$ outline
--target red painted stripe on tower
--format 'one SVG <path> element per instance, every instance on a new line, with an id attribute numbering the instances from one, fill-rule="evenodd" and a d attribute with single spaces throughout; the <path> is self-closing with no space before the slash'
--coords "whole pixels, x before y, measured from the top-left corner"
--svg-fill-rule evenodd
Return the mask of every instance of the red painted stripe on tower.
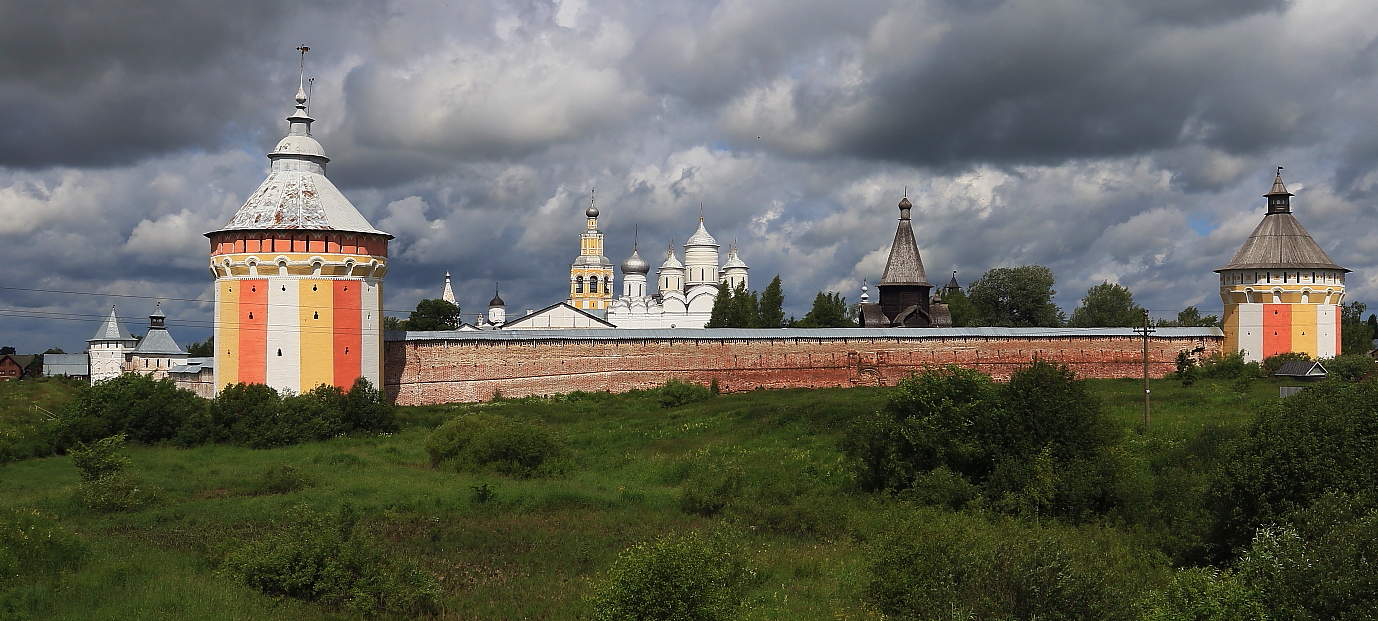
<path id="1" fill-rule="evenodd" d="M 1291 306 L 1286 304 L 1264 304 L 1263 337 L 1263 358 L 1291 351 L 1291 336 L 1292 332 L 1291 311 Z"/>
<path id="2" fill-rule="evenodd" d="M 240 325 L 239 336 L 239 367 L 238 381 L 242 383 L 266 383 L 267 311 L 268 288 L 266 279 L 243 280 L 239 282 L 240 295 L 237 319 Z"/>
<path id="3" fill-rule="evenodd" d="M 347 391 L 361 374 L 362 320 L 360 281 L 333 281 L 334 326 L 333 334 L 334 384 Z"/>

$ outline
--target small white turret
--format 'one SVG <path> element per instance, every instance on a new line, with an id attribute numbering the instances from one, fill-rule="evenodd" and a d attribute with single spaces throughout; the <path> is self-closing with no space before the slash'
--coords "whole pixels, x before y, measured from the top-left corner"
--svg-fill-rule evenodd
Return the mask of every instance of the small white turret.
<path id="1" fill-rule="evenodd" d="M 127 355 L 138 343 L 119 322 L 116 312 L 116 306 L 112 305 L 110 313 L 92 338 L 88 340 L 89 371 L 91 383 L 117 377 L 124 372 Z"/>
<path id="2" fill-rule="evenodd" d="M 716 241 L 706 230 L 703 217 L 700 216 L 698 226 L 695 232 L 686 242 L 684 268 L 686 272 L 685 285 L 687 289 L 699 285 L 707 285 L 716 287 L 719 281 L 719 245 Z"/>
<path id="3" fill-rule="evenodd" d="M 722 268 L 723 275 L 723 279 L 727 284 L 730 289 L 735 290 L 739 287 L 743 289 L 749 289 L 748 275 L 749 267 L 740 257 L 735 242 L 730 248 L 728 257 Z"/>
<path id="4" fill-rule="evenodd" d="M 495 296 L 489 301 L 488 316 L 488 322 L 496 326 L 502 326 L 505 322 L 505 303 L 499 294 L 497 285 L 495 285 Z"/>
<path id="5" fill-rule="evenodd" d="M 661 293 L 676 292 L 683 293 L 685 286 L 685 266 L 680 262 L 675 253 L 672 241 L 666 252 L 666 257 L 658 271 L 658 289 Z"/>

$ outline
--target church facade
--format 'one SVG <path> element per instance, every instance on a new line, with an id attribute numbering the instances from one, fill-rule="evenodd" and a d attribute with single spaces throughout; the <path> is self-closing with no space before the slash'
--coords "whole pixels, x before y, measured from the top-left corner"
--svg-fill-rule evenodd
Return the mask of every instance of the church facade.
<path id="1" fill-rule="evenodd" d="M 726 262 L 720 265 L 719 244 L 708 231 L 701 215 L 697 228 L 684 245 L 684 262 L 680 261 L 672 244 L 668 247 L 657 273 L 656 291 L 652 293 L 648 287 L 649 264 L 641 257 L 635 241 L 631 256 L 622 263 L 623 285 L 621 295 L 613 300 L 608 310 L 607 320 L 619 328 L 633 329 L 680 328 L 704 328 L 709 321 L 720 283 L 725 282 L 731 288 L 749 288 L 749 267 L 741 258 L 735 245 L 730 249 Z"/>
<path id="2" fill-rule="evenodd" d="M 1246 361 L 1258 361 L 1276 354 L 1290 352 L 1306 353 L 1314 359 L 1337 356 L 1340 352 L 1341 318 L 1340 306 L 1344 300 L 1347 269 L 1336 264 L 1314 240 L 1293 214 L 1290 202 L 1292 195 L 1286 188 L 1279 168 L 1271 188 L 1265 195 L 1267 210 L 1262 220 L 1228 263 L 1218 269 L 1223 312 L 1224 351 L 1241 353 Z"/>

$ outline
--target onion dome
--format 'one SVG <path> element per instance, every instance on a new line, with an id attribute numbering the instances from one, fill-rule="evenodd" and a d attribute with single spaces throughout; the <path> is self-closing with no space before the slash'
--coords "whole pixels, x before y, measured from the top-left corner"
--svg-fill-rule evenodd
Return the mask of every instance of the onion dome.
<path id="1" fill-rule="evenodd" d="M 649 272 L 649 266 L 647 262 L 643 260 L 639 253 L 638 249 L 634 246 L 633 253 L 621 264 L 621 271 L 625 274 L 645 274 Z"/>
<path id="2" fill-rule="evenodd" d="M 1263 219 L 1228 263 L 1214 271 L 1245 269 L 1319 269 L 1351 271 L 1336 264 L 1315 241 L 1291 212 L 1290 203 L 1291 193 L 1287 191 L 1281 177 L 1280 166 L 1272 187 L 1264 196 L 1268 199 L 1267 212 Z"/>
<path id="3" fill-rule="evenodd" d="M 735 243 L 730 249 L 727 259 L 722 269 L 725 270 L 734 268 L 749 269 L 748 265 L 740 258 Z"/>
<path id="4" fill-rule="evenodd" d="M 680 270 L 684 269 L 684 265 L 680 262 L 675 253 L 672 241 L 671 245 L 667 248 L 666 257 L 661 266 L 660 269 L 676 269 Z"/>
<path id="5" fill-rule="evenodd" d="M 325 175 L 326 165 L 329 161 L 322 146 L 309 132 L 314 119 L 307 114 L 306 94 L 300 83 L 295 98 L 295 110 L 287 119 L 290 131 L 267 156 L 271 162 L 269 175 L 224 226 L 218 231 L 298 229 L 307 230 L 329 230 L 392 236 L 373 227 L 366 219 Z"/>
<path id="6" fill-rule="evenodd" d="M 706 230 L 703 217 L 700 216 L 697 230 L 688 239 L 685 244 L 685 248 L 696 247 L 711 247 L 716 248 L 720 246 L 716 241 Z"/>
<path id="7" fill-rule="evenodd" d="M 494 297 L 490 300 L 489 305 L 490 308 L 497 307 L 505 307 L 505 302 L 500 296 L 498 291 L 498 287 L 495 283 L 495 293 Z"/>

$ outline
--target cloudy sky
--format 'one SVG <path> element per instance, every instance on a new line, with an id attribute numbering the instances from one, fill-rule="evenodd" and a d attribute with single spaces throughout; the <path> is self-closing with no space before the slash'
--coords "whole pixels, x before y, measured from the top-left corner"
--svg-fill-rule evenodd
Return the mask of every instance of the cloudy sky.
<path id="1" fill-rule="evenodd" d="M 1335 260 L 1351 269 L 1352 298 L 1378 303 L 1378 6 L 1367 0 L 848 0 L 736 0 L 660 3 L 602 0 L 379 2 L 349 3 L 215 2 L 0 3 L 0 289 L 0 341 L 30 352 L 57 345 L 78 352 L 112 302 L 140 333 L 154 296 L 166 298 L 173 333 L 184 344 L 209 334 L 210 277 L 204 233 L 222 225 L 264 177 L 267 150 L 284 134 L 297 79 L 296 45 L 308 43 L 316 134 L 332 158 L 329 175 L 375 226 L 395 234 L 385 307 L 408 310 L 420 297 L 438 297 L 443 273 L 450 270 L 466 316 L 483 308 L 496 280 L 516 312 L 562 300 L 590 188 L 596 185 L 611 259 L 625 259 L 637 224 L 644 256 L 657 265 L 667 244 L 691 234 L 702 202 L 710 230 L 724 245 L 737 239 L 757 289 L 778 272 L 785 283 L 788 313 L 803 315 L 815 291 L 838 290 L 854 301 L 862 278 L 879 278 L 904 186 L 916 205 L 914 227 L 931 281 L 959 270 L 964 285 L 992 266 L 1039 263 L 1057 273 L 1058 301 L 1069 313 L 1088 286 L 1106 280 L 1124 283 L 1159 316 L 1191 304 L 1219 311 L 1212 269 L 1225 262 L 1260 218 L 1274 165 L 1285 165 L 1297 215 Z"/>

